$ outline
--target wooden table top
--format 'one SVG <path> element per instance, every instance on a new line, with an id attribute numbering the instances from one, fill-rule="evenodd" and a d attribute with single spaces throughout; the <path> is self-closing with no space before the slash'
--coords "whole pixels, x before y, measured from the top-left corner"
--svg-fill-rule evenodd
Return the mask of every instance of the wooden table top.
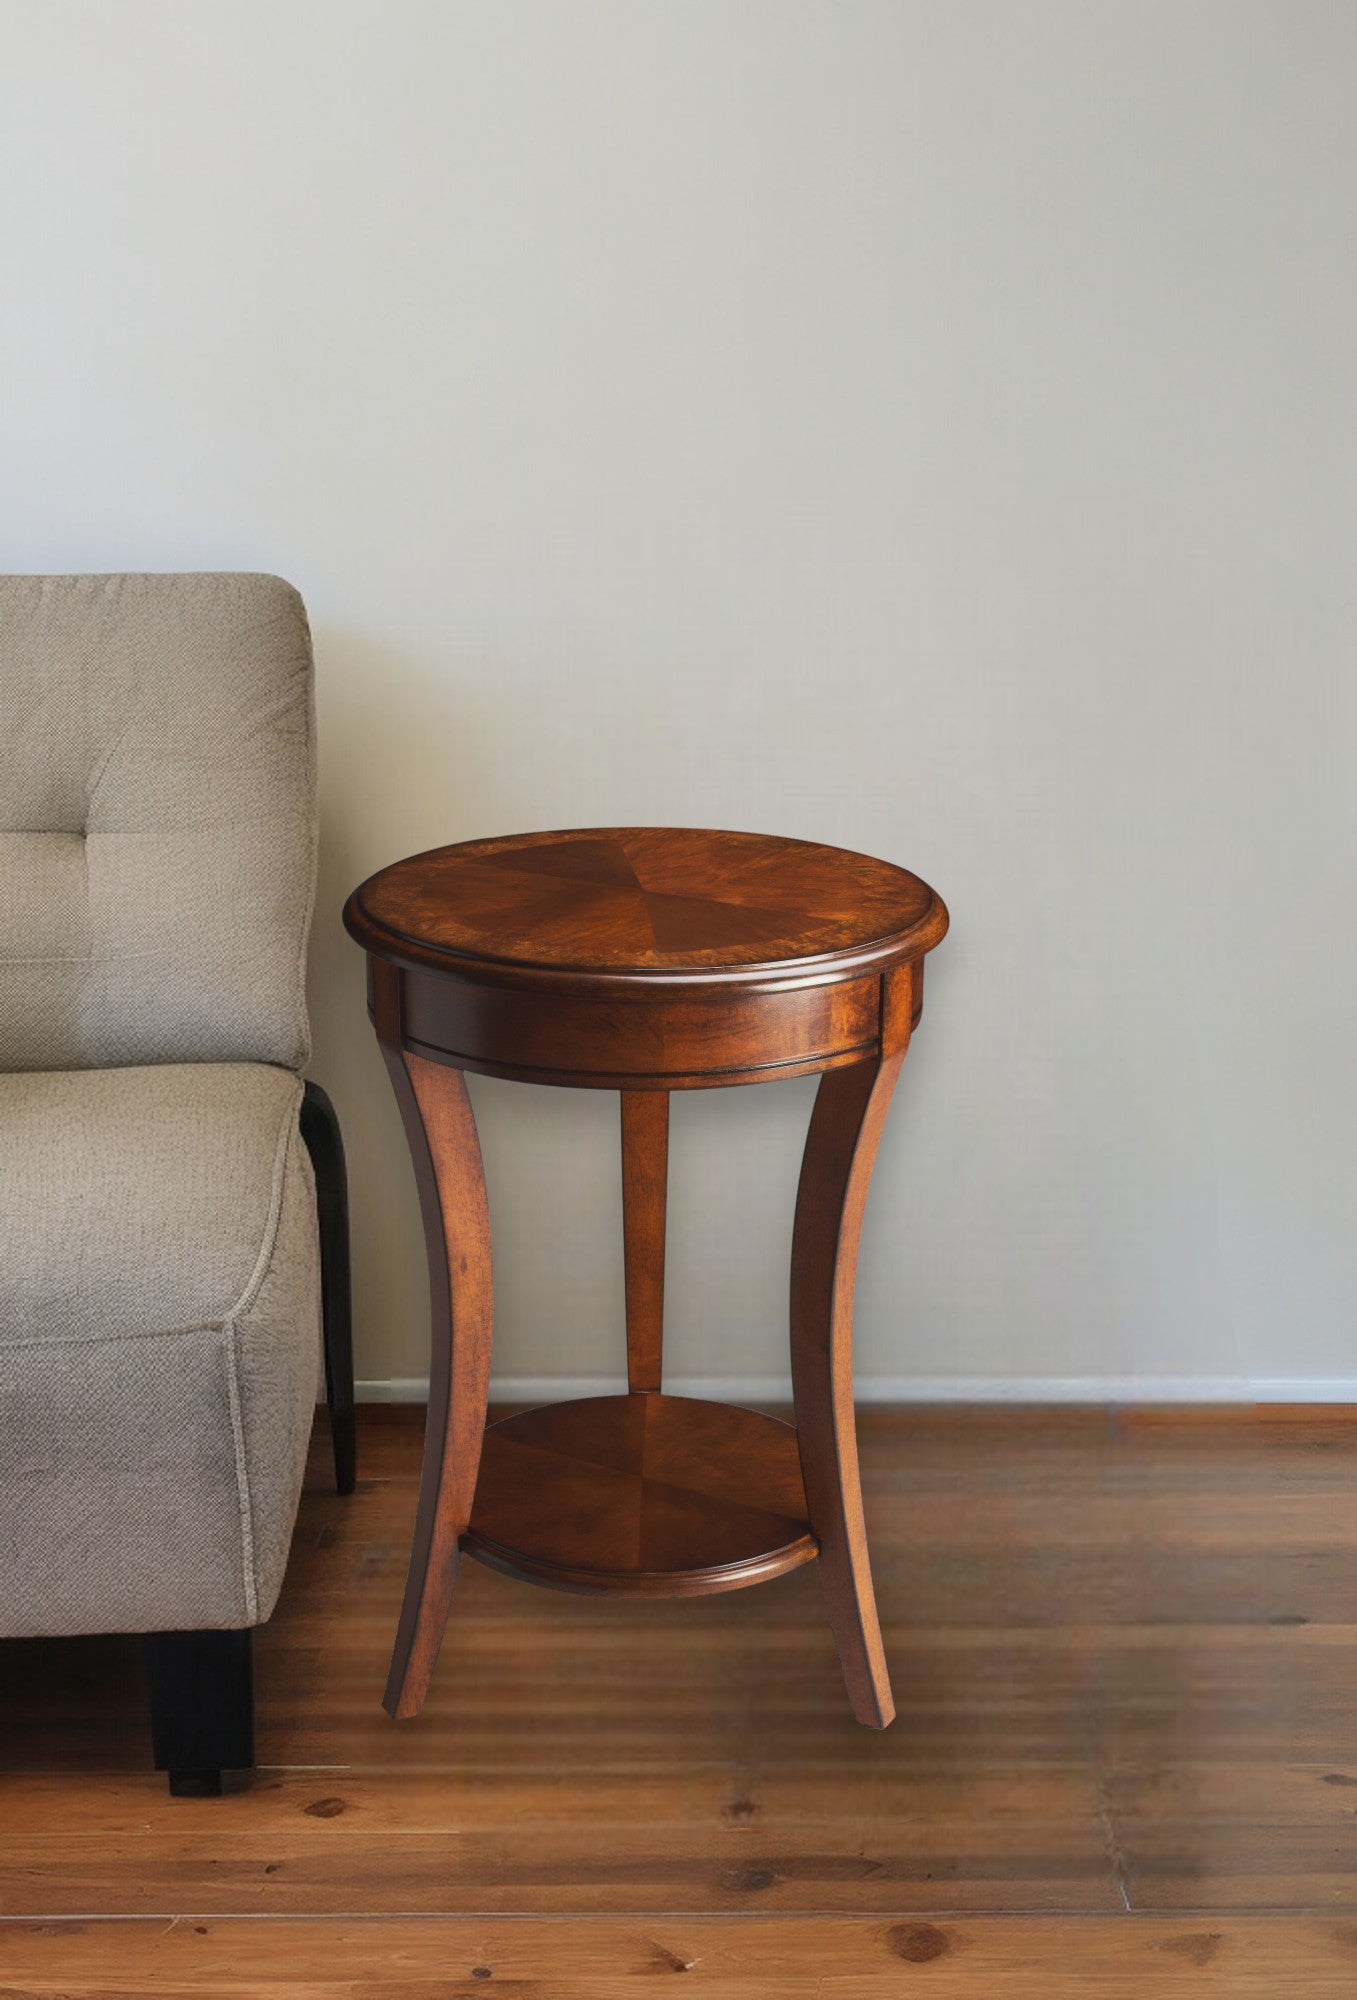
<path id="1" fill-rule="evenodd" d="M 401 860 L 366 881 L 350 899 L 345 922 L 368 951 L 456 969 L 458 960 L 536 968 L 548 974 L 651 980 L 686 972 L 749 977 L 775 968 L 825 962 L 836 974 L 885 966 L 931 949 L 947 930 L 947 910 L 928 885 L 898 866 L 857 853 L 800 840 L 740 832 L 669 828 L 611 828 L 536 833 L 460 843 Z"/>

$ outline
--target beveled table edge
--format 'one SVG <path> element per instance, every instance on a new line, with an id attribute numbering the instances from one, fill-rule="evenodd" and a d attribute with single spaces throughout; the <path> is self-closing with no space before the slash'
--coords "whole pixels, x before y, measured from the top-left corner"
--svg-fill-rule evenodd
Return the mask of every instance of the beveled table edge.
<path id="1" fill-rule="evenodd" d="M 551 963 L 435 944 L 387 926 L 371 915 L 363 903 L 366 890 L 391 868 L 433 857 L 466 842 L 446 844 L 400 858 L 369 876 L 351 892 L 342 910 L 345 929 L 364 950 L 390 962 L 438 972 L 473 983 L 552 993 L 568 992 L 605 999 L 680 992 L 696 996 L 704 992 L 765 991 L 830 984 L 879 971 L 928 953 L 946 936 L 950 921 L 946 906 L 931 885 L 894 863 L 881 864 L 908 875 L 929 893 L 929 906 L 910 927 L 831 952 L 726 965 L 597 967 Z M 614 829 L 549 829 L 542 834 L 596 834 Z M 849 848 L 832 850 L 871 862 L 881 859 Z M 829 847 L 829 843 L 806 842 L 811 846 Z"/>
<path id="2" fill-rule="evenodd" d="M 741 1590 L 774 1579 L 818 1559 L 821 1547 L 807 1525 L 805 1534 L 775 1550 L 728 1564 L 678 1571 L 608 1571 L 561 1563 L 515 1551 L 470 1527 L 458 1538 L 461 1552 L 502 1575 L 572 1595 L 628 1597 L 650 1599 L 703 1597 Z"/>
<path id="3" fill-rule="evenodd" d="M 769 1580 L 816 1559 L 821 1549 L 806 1512 L 796 1424 L 766 1410 L 732 1402 L 659 1391 L 623 1391 L 530 1405 L 487 1424 L 471 1520 L 458 1537 L 461 1551 L 491 1568 L 526 1581 L 574 1594 L 682 1598 L 729 1592 Z M 637 1398 L 650 1405 L 645 1422 L 657 1405 L 668 1421 L 671 1468 L 666 1476 L 683 1484 L 683 1448 L 691 1448 L 692 1427 L 717 1410 L 745 1436 L 772 1433 L 795 1473 L 799 1502 L 794 1512 L 762 1496 L 757 1486 L 742 1499 L 796 1530 L 783 1540 L 756 1546 L 724 1558 L 662 1567 L 621 1567 L 555 1554 L 508 1539 L 512 1525 L 493 1520 L 494 1509 L 485 1488 L 486 1454 L 507 1448 L 512 1455 L 520 1427 L 530 1422 L 538 1434 L 528 1441 L 536 1448 L 556 1452 L 573 1465 L 576 1455 L 569 1449 L 581 1421 L 587 1425 L 603 1405 L 614 1417 L 624 1408 L 635 1409 Z M 538 1491 L 551 1495 L 554 1471 L 546 1468 Z M 610 1475 L 614 1469 L 605 1463 L 600 1472 Z M 489 1502 L 492 1519 L 484 1517 Z"/>

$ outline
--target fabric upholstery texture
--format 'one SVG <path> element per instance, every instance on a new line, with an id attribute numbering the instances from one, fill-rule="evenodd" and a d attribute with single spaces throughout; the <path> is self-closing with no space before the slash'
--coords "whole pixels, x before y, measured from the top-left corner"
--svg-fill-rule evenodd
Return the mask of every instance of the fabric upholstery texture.
<path id="1" fill-rule="evenodd" d="M 268 1061 L 299 1068 L 308 1053 L 302 978 L 315 870 L 314 761 L 310 643 L 304 605 L 292 587 L 272 576 L 212 575 L 0 577 L 0 1070 L 111 1066 L 169 1061 Z"/>
<path id="2" fill-rule="evenodd" d="M 313 1178 L 299 1130 L 300 1078 L 267 1065 L 194 1065 L 0 1076 L 0 1512 L 0 1629 L 9 1635 L 253 1625 L 269 1615 L 282 1579 L 314 1408 L 320 1297 Z"/>
<path id="3" fill-rule="evenodd" d="M 320 1322 L 318 1235 L 311 1167 L 297 1126 L 308 1035 L 302 990 L 316 851 L 311 653 L 305 611 L 294 589 L 273 576 L 0 577 L 0 1600 L 0 1636 L 243 1627 L 268 1617 L 282 1580 L 314 1410 Z"/>

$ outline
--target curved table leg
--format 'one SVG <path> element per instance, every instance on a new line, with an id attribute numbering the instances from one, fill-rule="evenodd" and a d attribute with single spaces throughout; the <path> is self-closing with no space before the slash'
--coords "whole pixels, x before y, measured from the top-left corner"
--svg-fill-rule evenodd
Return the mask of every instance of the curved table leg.
<path id="1" fill-rule="evenodd" d="M 820 1544 L 820 1562 L 831 1624 L 855 1718 L 870 1727 L 885 1728 L 895 1714 L 872 1583 L 861 1496 L 853 1400 L 851 1335 L 856 1259 L 866 1197 L 879 1137 L 905 1051 L 903 1045 L 891 1053 L 822 1075 L 810 1122 L 797 1197 L 792 1256 L 791 1305 L 791 1365 L 800 1457 L 810 1524 Z"/>
<path id="2" fill-rule="evenodd" d="M 398 1720 L 416 1716 L 424 1703 L 450 1609 L 460 1561 L 460 1538 L 469 1522 L 479 1466 L 488 1395 L 493 1322 L 490 1231 L 481 1153 L 469 1096 L 462 1072 L 403 1051 L 382 1032 L 382 996 L 378 990 L 379 1031 L 415 1164 L 428 1252 L 432 1325 L 430 1389 L 419 1500 L 404 1598 L 383 1705 Z"/>

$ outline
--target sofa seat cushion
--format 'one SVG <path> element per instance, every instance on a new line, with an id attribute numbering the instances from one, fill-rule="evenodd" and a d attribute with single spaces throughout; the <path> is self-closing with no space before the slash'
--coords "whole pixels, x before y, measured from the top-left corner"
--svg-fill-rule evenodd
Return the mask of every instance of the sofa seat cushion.
<path id="1" fill-rule="evenodd" d="M 0 1632 L 8 1635 L 248 1626 L 268 1616 L 282 1580 L 314 1407 L 319 1323 L 319 1265 L 312 1179 L 298 1124 L 302 1083 L 292 1072 L 257 1064 L 192 1065 L 0 1075 Z"/>

